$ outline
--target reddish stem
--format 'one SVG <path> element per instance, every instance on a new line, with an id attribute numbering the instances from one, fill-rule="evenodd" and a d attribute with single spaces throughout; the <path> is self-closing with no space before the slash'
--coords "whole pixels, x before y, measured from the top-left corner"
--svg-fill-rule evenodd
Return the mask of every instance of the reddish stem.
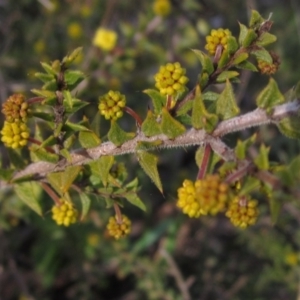
<path id="1" fill-rule="evenodd" d="M 229 184 L 233 183 L 241 179 L 246 175 L 249 174 L 253 169 L 254 167 L 255 166 L 248 161 L 247 161 L 245 165 L 237 169 L 237 170 L 230 174 L 226 177 L 225 182 Z"/>
<path id="2" fill-rule="evenodd" d="M 30 138 L 29 136 L 28 141 L 34 144 L 40 145 L 43 144 L 39 141 L 31 137 Z M 46 150 L 50 153 L 55 153 L 55 151 L 53 149 L 49 147 L 45 147 Z"/>
<path id="3" fill-rule="evenodd" d="M 206 174 L 208 166 L 210 159 L 211 152 L 211 148 L 209 144 L 208 144 L 206 145 L 205 146 L 204 153 L 198 173 L 197 178 L 198 179 L 203 179 Z"/>
<path id="4" fill-rule="evenodd" d="M 136 121 L 139 127 L 141 127 L 142 123 L 142 120 L 138 114 L 133 110 L 129 107 L 125 106 L 124 109 L 124 111 L 133 117 Z"/>
<path id="5" fill-rule="evenodd" d="M 41 102 L 46 98 L 44 97 L 34 97 L 29 99 L 28 98 L 27 103 L 30 105 L 35 103 L 39 103 Z"/>
<path id="6" fill-rule="evenodd" d="M 167 95 L 166 108 L 168 111 L 171 110 L 173 97 L 172 95 Z"/>
<path id="7" fill-rule="evenodd" d="M 45 192 L 50 196 L 57 206 L 60 206 L 61 205 L 61 201 L 60 200 L 56 193 L 49 187 L 49 185 L 43 182 L 41 182 L 41 185 Z"/>
<path id="8" fill-rule="evenodd" d="M 118 224 L 122 224 L 122 222 L 123 224 L 121 211 L 117 203 L 115 201 L 114 205 L 114 209 L 116 214 L 116 220 Z"/>

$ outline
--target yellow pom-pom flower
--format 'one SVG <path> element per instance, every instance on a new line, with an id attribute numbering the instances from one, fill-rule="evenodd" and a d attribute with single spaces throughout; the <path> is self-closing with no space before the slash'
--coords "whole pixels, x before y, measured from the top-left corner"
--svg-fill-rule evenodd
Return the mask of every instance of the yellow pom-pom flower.
<path id="1" fill-rule="evenodd" d="M 176 95 L 176 94 L 184 92 L 188 79 L 185 75 L 186 71 L 184 68 L 182 68 L 179 62 L 174 62 L 176 63 L 169 63 L 164 66 L 161 66 L 159 71 L 154 77 L 154 78 L 156 82 L 155 87 L 159 90 L 161 94 L 166 95 Z"/>
<path id="2" fill-rule="evenodd" d="M 99 27 L 101 28 L 98 28 L 94 36 L 93 41 L 93 45 L 100 48 L 101 49 L 106 51 L 110 51 L 115 48 L 118 36 L 116 32 L 115 31 L 103 28 Z"/>
<path id="3" fill-rule="evenodd" d="M 25 100 L 25 96 L 21 94 L 15 94 L 11 96 L 3 103 L 2 108 L 2 112 L 5 116 L 6 121 L 12 123 L 22 121 L 22 122 L 26 122 L 27 120 L 28 104 Z"/>
<path id="4" fill-rule="evenodd" d="M 220 45 L 225 49 L 227 49 L 228 39 L 229 36 L 231 36 L 231 32 L 227 29 L 220 28 L 216 30 L 216 29 L 211 30 L 211 31 L 210 35 L 206 37 L 206 39 L 207 45 L 206 43 L 205 48 L 211 55 L 215 55 L 216 50 L 218 45 Z"/>
<path id="5" fill-rule="evenodd" d="M 102 114 L 108 121 L 109 119 L 116 120 L 123 116 L 123 108 L 124 108 L 126 104 L 126 100 L 125 95 L 124 95 L 117 91 L 111 91 L 99 98 L 100 102 L 99 106 L 98 107 L 100 114 Z"/>
<path id="6" fill-rule="evenodd" d="M 126 236 L 130 233 L 131 229 L 131 222 L 127 216 L 123 215 L 122 214 L 122 218 L 120 222 L 117 221 L 117 216 L 111 217 L 110 216 L 109 221 L 107 225 L 108 234 L 118 240 L 119 239 Z"/>
<path id="7" fill-rule="evenodd" d="M 228 209 L 226 213 L 226 215 L 234 226 L 242 228 L 245 228 L 256 223 L 257 217 L 259 212 L 257 207 L 258 203 L 256 200 L 251 200 L 246 197 L 235 197 L 230 204 Z"/>
<path id="8" fill-rule="evenodd" d="M 207 175 L 204 179 L 198 180 L 194 183 L 190 180 L 186 180 L 183 182 L 183 186 L 178 189 L 178 197 L 177 206 L 182 209 L 183 213 L 187 214 L 189 217 L 193 217 L 197 218 L 201 215 L 205 215 L 210 214 L 214 215 L 225 210 L 229 197 L 229 186 L 221 181 L 219 175 Z"/>
<path id="9" fill-rule="evenodd" d="M 70 202 L 64 199 L 60 199 L 61 203 L 60 205 L 56 205 L 52 207 L 52 219 L 59 225 L 65 226 L 67 227 L 72 224 L 77 222 L 78 216 L 78 212 L 76 208 L 74 208 L 73 204 Z"/>
<path id="10" fill-rule="evenodd" d="M 155 0 L 153 4 L 153 10 L 156 15 L 164 17 L 170 14 L 172 7 L 170 0 Z"/>
<path id="11" fill-rule="evenodd" d="M 83 31 L 81 25 L 77 22 L 73 22 L 69 24 L 67 28 L 67 32 L 69 37 L 73 39 L 77 39 L 81 37 L 83 35 Z"/>
<path id="12" fill-rule="evenodd" d="M 209 214 L 214 215 L 225 210 L 229 197 L 229 187 L 226 183 L 222 182 L 219 175 L 216 174 L 212 175 L 207 175 L 204 179 L 195 181 L 195 185 L 196 193 L 196 198 L 201 208 L 201 214 L 205 215 Z"/>
<path id="13" fill-rule="evenodd" d="M 1 140 L 4 144 L 7 147 L 15 149 L 20 148 L 26 145 L 28 141 L 29 135 L 29 129 L 25 123 L 23 122 L 14 122 L 12 123 L 5 121 L 2 129 L 1 132 L 2 137 Z"/>

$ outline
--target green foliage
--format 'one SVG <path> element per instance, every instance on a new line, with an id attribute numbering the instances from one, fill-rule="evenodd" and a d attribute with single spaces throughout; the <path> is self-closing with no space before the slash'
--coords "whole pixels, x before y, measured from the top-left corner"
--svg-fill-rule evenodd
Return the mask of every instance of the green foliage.
<path id="1" fill-rule="evenodd" d="M 280 45 L 285 37 L 281 32 L 270 33 L 272 22 L 253 10 L 247 23 L 244 4 L 223 8 L 229 24 L 232 15 L 232 28 L 237 28 L 236 19 L 241 20 L 238 34 L 219 44 L 215 52 L 209 55 L 201 50 L 210 24 L 203 18 L 207 11 L 199 1 L 170 2 L 170 15 L 155 17 L 150 7 L 169 1 L 141 2 L 137 4 L 99 1 L 94 0 L 69 6 L 63 2 L 51 1 L 32 4 L 28 1 L 5 3 L 4 7 L 11 8 L 3 15 L 9 39 L 3 38 L 1 72 L 4 82 L 2 95 L 22 89 L 27 98 L 26 107 L 30 137 L 23 149 L 2 150 L 0 217 L 1 252 L 10 263 L 4 266 L 4 274 L 21 273 L 22 293 L 13 288 L 3 293 L 7 299 L 36 298 L 51 299 L 57 292 L 57 281 L 63 286 L 62 296 L 89 299 L 105 297 L 114 298 L 179 299 L 217 298 L 224 294 L 228 299 L 261 298 L 275 298 L 280 295 L 288 300 L 297 288 L 296 267 L 299 263 L 298 238 L 297 224 L 299 186 L 299 84 L 283 97 L 281 92 L 297 80 L 295 72 L 287 69 L 289 65 L 298 68 L 290 60 L 299 54 L 290 55 L 279 71 L 262 90 L 265 81 L 260 73 L 259 61 L 272 66 L 277 58 L 267 47 L 278 40 Z M 185 178 L 201 179 L 207 174 L 217 174 L 228 189 L 229 203 L 225 204 L 227 210 L 234 198 L 241 212 L 247 208 L 247 199 L 257 199 L 260 213 L 257 225 L 242 232 L 230 225 L 220 216 L 202 217 L 190 223 L 175 213 L 176 189 Z M 163 95 L 155 89 L 152 75 L 171 57 L 177 59 L 186 71 L 189 82 L 186 89 L 176 92 L 187 80 L 180 81 L 176 72 L 171 70 L 166 77 L 174 95 Z M 98 99 L 109 91 L 126 93 L 126 106 L 119 104 L 121 120 L 108 122 L 100 116 Z M 62 198 L 80 211 L 77 225 L 70 228 L 58 228 L 49 219 L 52 205 L 61 207 Z M 104 226 L 111 215 L 117 226 L 123 227 L 121 214 L 126 212 L 132 221 L 132 237 L 113 242 Z M 29 256 L 28 261 L 41 278 L 31 282 L 14 256 L 18 252 Z M 145 184 L 145 175 L 151 179 L 160 192 Z M 219 278 L 217 293 L 211 286 L 211 278 Z M 280 22 L 284 10 L 274 12 L 274 21 Z M 189 146 L 197 146 L 194 164 L 190 159 L 193 149 Z M 99 43 L 98 29 L 108 35 Z M 16 8 L 22 12 L 21 20 L 12 13 Z M 202 269 L 207 276 L 195 276 L 197 269 Z M 72 271 L 72 284 L 64 275 Z M 69 53 L 65 57 L 58 59 L 59 53 Z M 283 52 L 276 43 L 274 51 Z M 107 108 L 115 109 L 108 99 Z M 191 285 L 189 281 L 191 275 L 196 281 Z M 231 288 L 238 281 L 240 289 Z M 285 288 L 276 287 L 273 283 L 280 283 Z M 256 102 L 248 99 L 257 94 Z M 275 126 L 287 137 L 280 136 Z M 118 290 L 124 291 L 123 295 L 114 294 Z M 107 273 L 114 278 L 114 286 Z M 240 281 L 240 273 L 247 279 Z M 99 23 L 106 27 L 94 28 Z M 206 287 L 201 292 L 196 286 Z M 259 126 L 272 123 L 268 128 Z M 123 283 L 126 289 L 118 288 Z"/>

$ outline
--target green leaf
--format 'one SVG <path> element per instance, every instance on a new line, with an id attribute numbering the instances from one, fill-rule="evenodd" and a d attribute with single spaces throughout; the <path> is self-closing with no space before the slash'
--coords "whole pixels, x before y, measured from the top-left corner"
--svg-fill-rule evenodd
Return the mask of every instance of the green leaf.
<path id="1" fill-rule="evenodd" d="M 53 75 L 44 73 L 37 72 L 33 75 L 40 80 L 45 83 L 51 80 L 53 80 L 54 76 Z"/>
<path id="2" fill-rule="evenodd" d="M 174 139 L 178 136 L 184 133 L 186 130 L 185 126 L 171 116 L 168 111 L 164 106 L 162 109 L 162 114 L 161 129 L 162 133 L 166 135 L 168 138 L 173 139 Z"/>
<path id="3" fill-rule="evenodd" d="M 98 160 L 90 162 L 89 164 L 91 168 L 91 171 L 93 175 L 97 175 L 101 180 L 104 186 L 107 186 L 109 174 L 110 170 L 114 163 L 114 157 L 112 156 L 102 156 Z"/>
<path id="4" fill-rule="evenodd" d="M 223 51 L 220 58 L 218 62 L 218 68 L 222 68 L 228 63 L 230 59 L 230 55 L 228 50 L 223 50 Z"/>
<path id="5" fill-rule="evenodd" d="M 229 79 L 235 78 L 235 77 L 239 76 L 239 72 L 235 71 L 223 71 L 216 79 L 217 82 L 220 83 L 224 82 Z"/>
<path id="6" fill-rule="evenodd" d="M 56 76 L 57 74 L 57 72 L 48 64 L 44 62 L 41 62 L 41 65 L 43 68 L 48 74 Z"/>
<path id="7" fill-rule="evenodd" d="M 72 96 L 69 90 L 65 90 L 61 93 L 63 93 L 63 97 L 64 97 L 63 101 L 64 107 L 69 107 L 67 108 L 72 109 L 73 105 Z"/>
<path id="8" fill-rule="evenodd" d="M 162 194 L 163 192 L 162 186 L 161 182 L 157 168 L 157 166 L 158 158 L 154 155 L 145 151 L 138 151 L 137 154 L 138 161 L 141 166 L 145 172 L 147 174 L 157 187 Z"/>
<path id="9" fill-rule="evenodd" d="M 32 111 L 30 112 L 31 116 L 33 116 L 39 118 L 43 120 L 53 122 L 55 118 L 54 117 L 52 114 L 42 112 Z"/>
<path id="10" fill-rule="evenodd" d="M 208 73 L 204 71 L 205 72 L 201 72 L 199 80 L 199 84 L 202 90 L 203 88 L 204 90 L 204 86 L 205 88 L 207 83 L 208 83 L 209 79 L 209 75 Z"/>
<path id="11" fill-rule="evenodd" d="M 166 96 L 162 95 L 159 91 L 152 89 L 147 89 L 143 91 L 146 94 L 151 98 L 153 104 L 153 108 L 156 115 L 160 114 L 161 112 L 162 107 L 166 105 Z"/>
<path id="12" fill-rule="evenodd" d="M 258 50 L 251 51 L 251 54 L 255 56 L 257 60 L 261 60 L 266 62 L 270 64 L 274 63 L 273 62 L 273 59 L 269 53 L 268 51 L 263 48 L 259 48 Z"/>
<path id="13" fill-rule="evenodd" d="M 239 46 L 237 41 L 235 37 L 233 36 L 228 36 L 227 39 L 227 49 L 229 54 L 235 53 L 237 50 Z"/>
<path id="14" fill-rule="evenodd" d="M 277 125 L 277 126 L 281 133 L 289 138 L 296 139 L 300 139 L 300 120 L 299 115 L 294 115 L 296 116 L 292 116 L 282 119 Z"/>
<path id="15" fill-rule="evenodd" d="M 195 99 L 193 100 L 192 121 L 192 126 L 196 129 L 200 129 L 204 128 L 208 133 L 211 133 L 214 129 L 218 121 L 218 117 L 214 114 L 212 114 L 207 111 L 205 106 L 203 102 L 202 96 L 200 93 L 200 88 L 198 87 L 196 88 Z"/>
<path id="16" fill-rule="evenodd" d="M 180 116 L 185 115 L 192 109 L 193 105 L 193 101 L 188 101 L 184 103 L 176 112 L 176 116 Z"/>
<path id="17" fill-rule="evenodd" d="M 132 139 L 135 137 L 135 133 L 126 132 L 122 129 L 121 129 L 117 123 L 117 122 L 112 120 L 110 129 L 108 133 L 108 138 L 111 142 L 117 146 L 119 146 Z"/>
<path id="18" fill-rule="evenodd" d="M 69 131 L 73 132 L 80 131 L 86 131 L 90 129 L 85 126 L 77 123 L 73 123 L 69 121 L 67 121 L 62 128 L 62 131 Z"/>
<path id="19" fill-rule="evenodd" d="M 71 167 L 67 167 L 65 171 L 61 172 L 51 173 L 47 175 L 47 178 L 52 187 L 61 195 L 63 195 L 67 192 L 79 173 L 81 169 L 81 166 L 69 166 Z"/>
<path id="20" fill-rule="evenodd" d="M 136 193 L 132 192 L 128 193 L 127 192 L 124 196 L 127 200 L 129 202 L 133 205 L 139 208 L 144 211 L 146 211 L 146 207 L 142 200 L 140 199 Z"/>
<path id="21" fill-rule="evenodd" d="M 241 52 L 243 53 L 240 53 L 236 56 L 235 57 L 232 63 L 233 65 L 237 65 L 248 59 L 249 55 L 249 54 L 245 52 Z"/>
<path id="22" fill-rule="evenodd" d="M 41 195 L 42 190 L 39 184 L 36 182 L 30 181 L 32 182 L 26 182 L 18 184 L 15 184 L 14 189 L 14 190 L 19 198 L 28 206 L 39 215 L 42 216 L 42 210 L 41 206 L 39 202 L 39 199 Z"/>
<path id="23" fill-rule="evenodd" d="M 247 30 L 247 33 L 243 40 L 242 45 L 242 46 L 246 48 L 252 44 L 255 40 L 257 37 L 257 35 L 254 29 L 251 28 Z"/>
<path id="24" fill-rule="evenodd" d="M 247 176 L 243 184 L 242 188 L 239 192 L 239 195 L 242 196 L 246 196 L 253 192 L 258 190 L 260 188 L 261 184 L 260 180 L 257 178 L 249 176 Z"/>
<path id="25" fill-rule="evenodd" d="M 250 23 L 249 21 L 249 26 L 254 29 L 258 29 L 260 27 L 261 23 L 262 23 L 266 20 L 259 14 L 259 12 L 255 10 L 252 10 L 251 12 Z"/>
<path id="26" fill-rule="evenodd" d="M 82 210 L 80 219 L 83 220 L 89 211 L 91 203 L 91 199 L 90 198 L 87 194 L 83 193 L 81 193 L 79 194 L 82 207 Z"/>
<path id="27" fill-rule="evenodd" d="M 84 78 L 85 80 L 85 75 L 83 72 L 76 70 L 66 70 L 64 74 L 64 80 L 67 85 L 69 89 L 74 89 Z"/>
<path id="28" fill-rule="evenodd" d="M 201 51 L 200 50 L 192 49 L 192 50 L 196 55 L 200 62 L 202 66 L 202 72 L 206 72 L 209 76 L 214 70 L 214 67 L 210 57 L 208 55 Z"/>
<path id="29" fill-rule="evenodd" d="M 10 169 L 6 169 L 0 168 L 0 179 L 8 182 L 9 181 L 11 180 L 13 176 L 14 170 Z"/>
<path id="30" fill-rule="evenodd" d="M 56 163 L 59 161 L 59 157 L 57 154 L 48 152 L 47 150 L 36 145 L 32 145 L 30 148 L 30 155 L 31 159 L 33 162 L 44 161 L 52 163 Z"/>
<path id="31" fill-rule="evenodd" d="M 278 86 L 276 82 L 273 78 L 270 78 L 268 85 L 263 89 L 257 97 L 256 99 L 256 103 L 258 107 L 265 109 L 269 109 L 275 106 L 284 102 L 284 97 L 279 90 Z"/>
<path id="32" fill-rule="evenodd" d="M 216 103 L 216 112 L 219 118 L 219 119 L 224 120 L 229 119 L 239 114 L 240 110 L 236 103 L 234 94 L 233 89 L 231 83 L 227 79 L 225 87 L 223 91 L 220 95 Z"/>
<path id="33" fill-rule="evenodd" d="M 56 99 L 56 97 L 55 92 L 46 90 L 31 89 L 31 92 L 36 95 L 39 96 L 47 98 L 52 98 L 50 99 L 54 98 Z"/>
<path id="34" fill-rule="evenodd" d="M 62 63 L 65 67 L 69 67 L 73 62 L 79 55 L 82 55 L 82 50 L 83 48 L 81 47 L 79 47 L 74 50 L 68 55 L 63 58 Z"/>
<path id="35" fill-rule="evenodd" d="M 202 95 L 204 102 L 205 100 L 210 101 L 216 101 L 218 99 L 219 95 L 220 94 L 213 92 L 209 91 L 202 94 Z"/>
<path id="36" fill-rule="evenodd" d="M 80 99 L 72 98 L 72 103 L 70 107 L 68 102 L 67 104 L 65 101 L 65 99 L 63 104 L 65 108 L 65 113 L 69 114 L 73 114 L 84 107 L 88 105 L 89 105 L 89 103 L 81 100 Z"/>
<path id="37" fill-rule="evenodd" d="M 282 207 L 284 201 L 282 201 L 282 196 L 280 191 L 276 191 L 274 196 L 271 196 L 269 199 L 269 206 L 271 215 L 271 219 L 273 224 L 276 224 L 281 211 Z"/>
<path id="38" fill-rule="evenodd" d="M 20 149 L 16 149 L 9 148 L 5 149 L 7 150 L 9 158 L 10 163 L 15 167 L 15 168 L 20 170 L 25 168 L 27 163 L 29 163 L 24 160 L 24 158 L 22 154 L 22 150 Z"/>
<path id="39" fill-rule="evenodd" d="M 240 28 L 240 32 L 238 40 L 239 44 L 242 45 L 246 36 L 247 36 L 248 30 L 247 26 L 243 25 L 244 24 L 239 23 Z"/>
<path id="40" fill-rule="evenodd" d="M 242 160 L 246 158 L 246 153 L 249 147 L 253 145 L 258 135 L 254 134 L 252 136 L 244 141 L 238 140 L 235 149 L 235 153 L 238 159 Z"/>
<path id="41" fill-rule="evenodd" d="M 256 43 L 259 47 L 260 46 L 264 47 L 270 44 L 275 42 L 277 39 L 278 38 L 274 35 L 267 32 L 263 32 L 259 38 Z"/>
<path id="42" fill-rule="evenodd" d="M 241 69 L 248 70 L 253 72 L 257 72 L 258 71 L 255 65 L 248 61 L 244 61 L 239 64 L 234 67 L 236 67 Z"/>
<path id="43" fill-rule="evenodd" d="M 52 135 L 50 135 L 47 139 L 43 141 L 39 147 L 40 148 L 44 148 L 48 146 L 52 146 L 56 144 L 57 144 L 57 138 Z"/>
<path id="44" fill-rule="evenodd" d="M 79 134 L 78 138 L 79 142 L 83 148 L 87 148 L 86 149 L 95 147 L 101 144 L 101 141 L 99 137 L 92 131 L 80 131 Z"/>
<path id="45" fill-rule="evenodd" d="M 57 83 L 56 79 L 52 79 L 54 80 L 51 80 L 47 82 L 42 86 L 42 90 L 52 91 L 54 92 L 56 91 L 58 87 L 57 88 Z"/>
<path id="46" fill-rule="evenodd" d="M 263 143 L 260 147 L 259 153 L 258 154 L 255 158 L 254 161 L 255 165 L 261 170 L 268 170 L 270 166 L 269 163 L 269 155 L 270 147 L 266 147 Z"/>
<path id="47" fill-rule="evenodd" d="M 148 137 L 154 136 L 159 134 L 161 133 L 161 129 L 160 125 L 157 121 L 157 116 L 155 116 L 151 110 L 148 110 L 146 119 L 144 121 L 142 124 L 141 129 L 144 134 Z"/>

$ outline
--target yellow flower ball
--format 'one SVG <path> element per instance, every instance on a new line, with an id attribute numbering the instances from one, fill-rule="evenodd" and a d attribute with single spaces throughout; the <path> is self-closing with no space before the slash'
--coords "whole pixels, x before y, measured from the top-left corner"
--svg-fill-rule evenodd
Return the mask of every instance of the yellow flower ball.
<path id="1" fill-rule="evenodd" d="M 106 29 L 101 27 L 99 28 L 98 28 L 94 36 L 93 41 L 93 45 L 105 51 L 110 51 L 114 49 L 116 45 L 118 36 L 116 32 L 112 30 Z"/>
<path id="2" fill-rule="evenodd" d="M 80 24 L 76 22 L 73 22 L 69 24 L 67 28 L 67 32 L 69 37 L 73 39 L 77 39 L 81 37 L 83 35 L 83 31 L 81 26 Z"/>
<path id="3" fill-rule="evenodd" d="M 65 226 L 67 227 L 72 224 L 76 223 L 78 216 L 78 212 L 76 208 L 74 208 L 73 204 L 70 202 L 64 199 L 60 199 L 61 203 L 61 205 L 54 205 L 52 208 L 52 219 L 59 225 Z"/>
<path id="4" fill-rule="evenodd" d="M 117 220 L 117 216 L 111 217 L 110 216 L 109 221 L 107 225 L 108 234 L 118 240 L 119 239 L 126 236 L 130 233 L 131 229 L 131 222 L 127 216 L 123 215 L 122 216 L 121 222 L 118 222 Z"/>
<path id="5" fill-rule="evenodd" d="M 210 35 L 209 34 L 206 38 L 207 45 L 206 43 L 205 48 L 209 53 L 209 54 L 214 55 L 218 46 L 220 45 L 225 49 L 227 49 L 228 39 L 231 35 L 231 32 L 227 29 L 220 28 L 218 29 L 212 29 Z"/>
<path id="6" fill-rule="evenodd" d="M 153 4 L 153 10 L 156 15 L 164 17 L 169 15 L 171 11 L 172 7 L 171 2 L 168 0 L 155 0 Z"/>

